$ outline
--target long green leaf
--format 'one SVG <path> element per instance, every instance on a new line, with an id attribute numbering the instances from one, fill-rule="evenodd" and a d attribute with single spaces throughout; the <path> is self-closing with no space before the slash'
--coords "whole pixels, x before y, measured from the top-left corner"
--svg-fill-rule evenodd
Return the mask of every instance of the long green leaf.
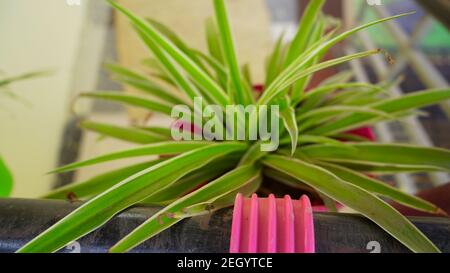
<path id="1" fill-rule="evenodd" d="M 224 61 L 223 52 L 219 38 L 219 33 L 217 29 L 216 23 L 213 18 L 208 18 L 205 23 L 206 40 L 207 42 L 209 54 L 218 62 L 223 65 L 224 65 Z"/>
<path id="2" fill-rule="evenodd" d="M 144 43 L 158 60 L 160 64 L 164 69 L 166 74 L 168 74 L 173 82 L 193 101 L 195 97 L 202 97 L 202 93 L 198 89 L 179 69 L 173 62 L 152 39 L 147 36 L 143 30 L 136 28 L 137 33 L 141 38 Z"/>
<path id="3" fill-rule="evenodd" d="M 365 114 L 369 114 L 375 118 L 376 117 L 383 119 L 394 119 L 395 117 L 389 114 L 382 111 L 376 110 L 369 107 L 347 106 L 338 105 L 336 106 L 329 106 L 318 108 L 307 113 L 303 114 L 297 115 L 297 121 L 300 125 L 299 126 L 299 131 L 303 132 L 310 128 L 314 126 L 323 124 L 327 121 L 332 120 L 339 120 L 339 118 L 345 118 L 346 114 L 352 114 L 356 113 Z"/>
<path id="4" fill-rule="evenodd" d="M 145 144 L 161 141 L 168 140 L 167 136 L 157 134 L 149 131 L 136 128 L 131 128 L 121 127 L 113 125 L 108 124 L 89 121 L 84 121 L 80 123 L 81 127 L 88 130 L 93 131 L 106 136 L 115 138 L 134 143 Z"/>
<path id="5" fill-rule="evenodd" d="M 67 185 L 67 186 L 59 188 L 53 191 L 48 193 L 41 198 L 50 199 L 67 199 L 70 194 L 78 199 L 82 199 L 94 196 L 108 189 L 127 178 L 149 167 L 157 164 L 163 161 L 162 159 L 152 161 L 136 164 L 101 174 L 87 180 Z"/>
<path id="6" fill-rule="evenodd" d="M 224 58 L 225 61 L 229 70 L 229 73 L 233 88 L 236 92 L 236 102 L 239 104 L 245 105 L 249 104 L 253 102 L 253 98 L 252 94 L 248 93 L 248 90 L 242 87 L 242 82 L 240 70 L 239 65 L 237 58 L 229 21 L 227 14 L 226 6 L 224 0 L 214 0 L 214 5 L 216 17 L 216 21 L 218 26 L 220 40 Z"/>
<path id="7" fill-rule="evenodd" d="M 219 83 L 223 81 L 224 85 L 223 84 L 224 88 L 226 86 L 225 83 L 228 76 L 226 68 L 219 62 L 214 58 L 204 53 L 199 51 L 195 51 L 195 53 L 209 65 L 212 69 L 216 71 Z"/>
<path id="8" fill-rule="evenodd" d="M 288 106 L 287 108 L 280 112 L 280 115 L 287 130 L 289 134 L 291 141 L 291 155 L 292 153 L 293 155 L 296 150 L 298 142 L 298 138 L 299 130 L 297 124 L 295 112 L 294 108 L 292 106 Z"/>
<path id="9" fill-rule="evenodd" d="M 319 85 L 319 87 L 323 87 L 331 85 L 340 84 L 344 84 L 349 82 L 354 76 L 354 75 L 353 71 L 349 70 L 345 70 L 323 80 Z"/>
<path id="10" fill-rule="evenodd" d="M 405 217 L 389 205 L 374 195 L 363 189 L 343 180 L 326 170 L 299 160 L 280 156 L 271 155 L 266 157 L 263 163 L 268 166 L 283 172 L 313 187 L 325 195 L 351 208 L 364 215 L 378 225 L 408 248 L 415 252 L 439 252 L 438 248 L 418 229 Z"/>
<path id="11" fill-rule="evenodd" d="M 171 129 L 169 128 L 161 127 L 149 126 L 151 127 L 145 126 L 143 127 L 138 127 L 138 129 L 144 130 L 155 134 L 164 136 L 167 138 L 171 138 L 172 136 Z"/>
<path id="12" fill-rule="evenodd" d="M 367 57 L 376 54 L 380 53 L 380 49 L 374 49 L 376 50 L 371 50 L 350 55 L 326 61 L 309 67 L 293 75 L 289 78 L 285 80 L 283 84 L 278 88 L 282 90 L 290 86 L 299 80 L 312 74 L 318 71 L 334 66 L 344 63 L 348 62 L 355 59 Z M 276 96 L 276 92 L 274 92 L 274 96 Z"/>
<path id="13" fill-rule="evenodd" d="M 153 101 L 144 97 L 135 95 L 125 94 L 117 92 L 109 91 L 111 92 L 100 92 L 84 93 L 79 96 L 81 97 L 92 98 L 111 101 L 115 102 L 122 103 L 132 106 L 138 107 L 152 111 L 159 112 L 170 116 L 172 111 L 171 105 L 166 104 Z"/>
<path id="14" fill-rule="evenodd" d="M 264 176 L 273 180 L 279 182 L 292 188 L 298 189 L 303 191 L 306 192 L 315 192 L 315 190 L 309 186 L 288 175 L 283 172 L 268 167 L 264 168 L 263 167 L 263 172 Z"/>
<path id="15" fill-rule="evenodd" d="M 444 149 L 412 146 L 413 145 L 392 144 L 358 143 L 349 145 L 355 149 L 346 149 L 339 147 L 332 147 L 328 145 L 314 145 L 303 148 L 298 152 L 305 156 L 325 161 L 378 166 L 415 167 L 433 168 L 437 171 L 450 171 L 450 151 Z"/>
<path id="16" fill-rule="evenodd" d="M 89 159 L 84 161 L 77 162 L 55 169 L 50 173 L 57 173 L 71 171 L 79 168 L 110 161 L 115 160 L 133 157 L 149 156 L 154 155 L 171 155 L 178 154 L 186 152 L 206 146 L 209 146 L 215 144 L 212 142 L 207 142 L 195 141 L 191 142 L 185 141 L 179 142 L 169 141 L 167 142 L 160 142 L 153 144 L 151 144 L 137 148 L 116 152 Z"/>
<path id="17" fill-rule="evenodd" d="M 297 121 L 299 122 L 315 120 L 321 120 L 325 118 L 335 117 L 340 114 L 357 113 L 364 113 L 385 118 L 392 118 L 394 117 L 385 112 L 368 107 L 348 106 L 344 106 L 338 105 L 336 106 L 331 106 L 321 107 L 304 114 L 297 116 Z"/>
<path id="18" fill-rule="evenodd" d="M 398 15 L 389 17 L 374 21 L 345 32 L 323 43 L 320 41 L 317 46 L 313 46 L 313 49 L 297 57 L 297 59 L 291 63 L 288 68 L 275 79 L 272 84 L 268 87 L 266 91 L 260 99 L 258 103 L 263 105 L 268 103 L 277 93 L 280 89 L 279 87 L 280 83 L 284 83 L 286 79 L 290 78 L 317 56 L 324 53 L 336 44 L 352 35 L 357 32 L 364 29 L 369 27 L 383 22 L 401 17 L 412 14 L 413 13 L 406 13 Z"/>
<path id="19" fill-rule="evenodd" d="M 251 165 L 247 165 L 236 169 L 219 178 L 198 190 L 176 201 L 162 210 L 160 211 L 129 234 L 110 249 L 110 252 L 125 252 L 135 247 L 141 243 L 162 231 L 182 219 L 183 218 L 175 218 L 173 214 L 181 211 L 185 208 L 201 203 L 206 202 L 212 199 L 216 200 L 218 196 L 223 196 L 223 195 L 238 189 L 245 185 L 255 180 L 260 180 L 260 170 Z"/>
<path id="20" fill-rule="evenodd" d="M 295 60 L 297 56 L 301 54 L 306 48 L 309 36 L 313 25 L 316 21 L 321 10 L 326 0 L 316 0 L 314 1 L 310 1 L 306 9 L 301 18 L 299 25 L 298 30 L 289 48 L 286 58 L 285 62 L 285 66 L 289 65 Z"/>
<path id="21" fill-rule="evenodd" d="M 284 53 L 283 46 L 284 32 L 277 40 L 274 47 L 272 54 L 269 57 L 266 64 L 266 78 L 264 86 L 269 86 L 279 73 L 282 68 L 284 58 L 283 53 Z"/>
<path id="22" fill-rule="evenodd" d="M 15 82 L 33 78 L 44 76 L 52 74 L 52 72 L 50 71 L 40 71 L 36 72 L 33 72 L 20 75 L 2 79 L 0 79 L 0 87 L 7 85 L 8 85 Z"/>
<path id="23" fill-rule="evenodd" d="M 138 80 L 127 78 L 119 78 L 118 81 L 124 84 L 128 85 L 153 96 L 160 99 L 169 104 L 186 104 L 186 102 L 181 99 L 181 94 L 172 94 L 172 92 L 167 90 L 155 83 L 149 80 Z"/>
<path id="24" fill-rule="evenodd" d="M 108 63 L 104 65 L 107 70 L 112 73 L 121 78 L 126 78 L 138 80 L 143 81 L 147 80 L 147 78 L 139 73 L 137 72 L 117 64 L 109 63 Z"/>
<path id="25" fill-rule="evenodd" d="M 395 201 L 412 208 L 423 211 L 431 213 L 442 213 L 441 209 L 427 201 L 420 198 L 405 193 L 396 188 L 376 179 L 344 167 L 332 164 L 326 163 L 319 163 L 319 165 L 338 176 L 341 179 L 360 187 L 370 192 L 387 197 Z"/>
<path id="26" fill-rule="evenodd" d="M 352 72 L 346 71 L 344 71 L 332 76 L 323 81 L 319 84 L 319 88 L 325 88 L 328 86 L 338 84 L 345 84 L 352 79 L 353 75 Z M 313 109 L 326 99 L 324 95 L 319 95 L 311 96 L 308 99 L 303 102 L 299 110 L 300 112 L 305 113 Z M 312 91 L 305 93 L 308 94 L 314 91 L 313 89 Z M 300 97 L 298 101 L 302 100 L 301 99 Z"/>
<path id="27" fill-rule="evenodd" d="M 125 8 L 113 1 L 109 0 L 108 1 L 111 5 L 128 17 L 129 20 L 145 35 L 151 39 L 173 59 L 178 65 L 184 69 L 186 73 L 190 75 L 191 79 L 194 81 L 205 90 L 208 90 L 210 97 L 219 105 L 223 106 L 227 105 L 228 101 L 226 94 L 218 84 L 212 79 L 193 61 L 169 40 L 155 29 L 152 25 L 141 19 Z"/>
<path id="28" fill-rule="evenodd" d="M 302 78 L 295 83 L 292 89 L 291 94 L 293 105 L 298 105 L 298 100 L 305 90 L 311 81 L 311 80 L 314 75 L 314 73 Z M 320 17 L 312 30 L 308 41 L 307 46 L 310 47 L 320 40 L 324 35 L 326 26 L 325 19 Z M 324 53 L 317 56 L 307 64 L 306 63 L 305 67 L 309 67 L 316 64 L 320 62 L 323 58 Z"/>
<path id="29" fill-rule="evenodd" d="M 327 144 L 335 146 L 340 146 L 348 149 L 349 148 L 351 149 L 352 147 L 348 145 L 347 144 L 332 138 L 320 136 L 308 135 L 303 134 L 299 137 L 298 141 L 298 145 L 302 146 L 306 144 Z M 285 145 L 290 143 L 290 136 L 289 138 L 283 137 L 280 141 L 280 145 Z"/>
<path id="30" fill-rule="evenodd" d="M 379 87 L 379 86 L 361 82 L 354 82 L 350 83 L 341 83 L 322 86 L 320 86 L 304 94 L 301 98 L 300 102 L 304 100 L 306 100 L 312 97 L 320 95 L 321 96 L 326 95 L 339 89 L 360 88 L 372 90 L 378 90 L 383 91 L 383 88 Z"/>
<path id="31" fill-rule="evenodd" d="M 432 172 L 436 172 L 436 168 L 433 166 L 420 166 L 412 165 L 414 166 L 406 165 L 384 165 L 380 164 L 378 165 L 368 164 L 340 162 L 334 162 L 334 163 L 352 170 L 357 171 L 363 173 L 367 173 L 379 175 L 389 175 L 403 173 L 415 173 Z"/>
<path id="32" fill-rule="evenodd" d="M 158 21 L 151 18 L 147 18 L 146 20 L 156 28 L 160 33 L 164 35 L 176 46 L 184 53 L 202 69 L 206 71 L 205 67 L 203 65 L 200 60 L 195 53 L 177 34 L 166 25 Z"/>
<path id="33" fill-rule="evenodd" d="M 402 112 L 419 108 L 431 105 L 450 99 L 450 89 L 443 89 L 441 90 L 430 90 L 414 93 L 397 98 L 394 98 L 386 100 L 370 105 L 371 108 L 393 114 L 394 113 Z M 309 133 L 313 134 L 330 135 L 350 130 L 351 129 L 357 128 L 367 124 L 374 120 L 374 116 L 369 114 L 358 114 L 360 113 L 351 115 L 348 117 L 317 128 Z"/>
<path id="34" fill-rule="evenodd" d="M 143 200 L 147 197 L 164 188 L 169 186 L 187 174 L 199 169 L 214 160 L 231 153 L 244 150 L 248 145 L 240 143 L 224 143 L 209 146 L 195 150 L 167 160 L 144 170 L 126 179 L 110 189 L 95 197 L 75 210 L 58 222 L 18 250 L 18 252 L 29 252 L 33 253 L 40 252 L 53 252 L 58 250 L 74 240 L 83 236 L 107 222 L 110 219 L 116 214 L 129 207 Z"/>
<path id="35" fill-rule="evenodd" d="M 235 167 L 237 161 L 242 154 L 238 153 L 234 155 L 225 156 L 210 163 L 201 169 L 195 171 L 187 175 L 172 185 L 161 190 L 142 201 L 143 204 L 162 205 L 168 205 L 187 194 L 214 180 Z"/>
<path id="36" fill-rule="evenodd" d="M 150 75 L 155 78 L 160 80 L 174 87 L 177 87 L 176 83 L 173 80 L 170 75 L 166 72 L 165 68 L 161 65 L 160 61 L 155 58 L 148 58 L 141 62 L 151 70 Z"/>
<path id="37" fill-rule="evenodd" d="M 13 178 L 11 173 L 4 161 L 3 161 L 1 157 L 0 158 L 0 197 L 9 197 L 12 191 L 13 187 Z"/>

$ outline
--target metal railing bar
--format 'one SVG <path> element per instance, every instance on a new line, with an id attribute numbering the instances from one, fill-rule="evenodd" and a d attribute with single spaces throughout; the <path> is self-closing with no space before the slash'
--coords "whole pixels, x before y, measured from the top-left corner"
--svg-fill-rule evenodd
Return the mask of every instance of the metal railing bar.
<path id="1" fill-rule="evenodd" d="M 397 43 L 404 55 L 406 57 L 420 79 L 428 88 L 446 88 L 449 86 L 446 80 L 439 71 L 428 59 L 425 54 L 411 47 L 408 36 L 395 21 L 389 21 L 382 25 L 390 32 L 392 37 Z M 386 17 L 391 16 L 384 6 L 377 6 L 373 8 L 380 17 Z M 442 107 L 448 118 L 450 118 L 450 102 L 445 102 L 440 104 Z"/>
<path id="2" fill-rule="evenodd" d="M 431 26 L 432 22 L 433 22 L 431 17 L 425 14 L 416 25 L 409 41 L 409 46 L 414 47 L 420 40 L 424 36 Z M 408 64 L 408 60 L 405 55 L 401 54 L 396 58 L 394 66 L 388 71 L 382 77 L 391 80 L 396 78 L 404 69 Z"/>

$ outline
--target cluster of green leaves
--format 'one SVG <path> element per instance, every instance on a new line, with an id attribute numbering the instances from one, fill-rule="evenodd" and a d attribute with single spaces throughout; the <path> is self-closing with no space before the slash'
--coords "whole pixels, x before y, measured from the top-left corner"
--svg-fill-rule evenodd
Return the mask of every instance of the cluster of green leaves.
<path id="1" fill-rule="evenodd" d="M 49 194 L 46 198 L 63 198 L 70 193 L 87 202 L 22 247 L 18 252 L 54 252 L 101 226 L 118 213 L 136 204 L 157 204 L 165 207 L 110 248 L 110 252 L 126 252 L 185 218 L 203 214 L 232 205 L 237 191 L 247 195 L 256 191 L 265 177 L 270 177 L 280 182 L 316 191 L 330 204 L 338 202 L 355 210 L 368 218 L 414 252 L 439 252 L 436 246 L 406 218 L 387 203 L 385 199 L 393 200 L 415 209 L 440 214 L 440 209 L 427 201 L 406 194 L 365 173 L 395 174 L 401 172 L 450 171 L 450 150 L 403 145 L 370 143 L 367 139 L 347 134 L 349 130 L 382 122 L 400 119 L 417 113 L 415 109 L 437 103 L 450 98 L 450 90 L 430 90 L 414 93 L 398 98 L 390 98 L 384 90 L 389 89 L 388 83 L 376 85 L 351 81 L 351 74 L 344 72 L 325 80 L 317 88 L 304 92 L 315 72 L 356 59 L 379 53 L 377 49 L 324 61 L 323 57 L 330 48 L 356 32 L 380 23 L 407 15 L 403 14 L 375 21 L 345 32 L 327 31 L 330 27 L 329 20 L 320 12 L 325 0 L 311 1 L 301 20 L 297 34 L 292 42 L 284 43 L 280 38 L 267 61 L 267 74 L 264 93 L 259 98 L 253 91 L 248 66 L 240 66 L 236 56 L 234 43 L 224 0 L 214 0 L 215 19 L 208 20 L 206 26 L 208 54 L 192 49 L 167 27 L 153 20 L 142 19 L 111 0 L 111 5 L 127 17 L 154 57 L 145 62 L 153 71 L 152 78 L 116 65 L 109 66 L 116 79 L 141 90 L 149 96 L 103 92 L 88 93 L 81 96 L 118 102 L 169 115 L 173 106 L 180 103 L 192 104 L 194 97 L 202 96 L 206 104 L 214 104 L 224 107 L 229 104 L 279 105 L 282 130 L 280 149 L 273 152 L 261 152 L 259 141 L 171 141 L 170 128 L 148 127 L 124 127 L 87 121 L 81 126 L 100 134 L 143 145 L 64 166 L 53 172 L 65 172 L 113 160 L 134 157 L 147 157 L 145 162 L 115 170 L 57 190 Z M 148 157 L 157 155 L 159 159 L 148 161 Z M 154 77 L 166 83 L 161 85 Z"/>

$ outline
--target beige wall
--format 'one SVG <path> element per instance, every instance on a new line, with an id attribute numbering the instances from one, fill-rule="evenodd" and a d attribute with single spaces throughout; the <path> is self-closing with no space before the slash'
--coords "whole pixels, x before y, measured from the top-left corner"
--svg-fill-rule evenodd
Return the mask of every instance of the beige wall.
<path id="1" fill-rule="evenodd" d="M 57 72 L 51 76 L 15 84 L 11 87 L 19 95 L 31 103 L 30 107 L 21 103 L 2 98 L 0 102 L 0 152 L 12 170 L 16 182 L 13 195 L 17 197 L 36 197 L 47 191 L 52 181 L 52 176 L 46 176 L 45 173 L 55 167 L 58 154 L 63 126 L 68 116 L 67 104 L 71 96 L 71 87 L 73 79 L 72 70 L 75 64 L 79 38 L 83 19 L 86 12 L 85 5 L 71 7 L 63 0 L 1 0 L 0 5 L 0 70 L 10 75 L 31 71 L 45 69 L 53 69 Z"/>

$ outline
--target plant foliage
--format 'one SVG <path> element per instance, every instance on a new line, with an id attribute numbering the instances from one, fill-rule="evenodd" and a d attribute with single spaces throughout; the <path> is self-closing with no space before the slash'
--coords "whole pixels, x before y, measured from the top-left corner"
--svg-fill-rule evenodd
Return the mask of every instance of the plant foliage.
<path id="1" fill-rule="evenodd" d="M 84 97 L 113 101 L 169 115 L 171 107 L 182 102 L 192 106 L 194 97 L 202 96 L 206 104 L 216 104 L 222 107 L 231 104 L 279 105 L 282 128 L 280 148 L 273 152 L 261 152 L 259 141 L 171 141 L 170 128 L 136 127 L 124 127 L 87 121 L 81 124 L 86 129 L 108 136 L 142 145 L 133 149 L 112 153 L 59 168 L 53 172 L 65 172 L 113 160 L 132 157 L 145 157 L 145 162 L 112 171 L 50 193 L 46 198 L 63 198 L 70 193 L 87 201 L 81 206 L 22 247 L 18 252 L 53 252 L 96 229 L 118 213 L 136 204 L 150 204 L 165 205 L 160 211 L 110 248 L 110 252 L 126 252 L 185 218 L 203 214 L 232 205 L 237 191 L 248 195 L 258 190 L 265 177 L 271 177 L 282 183 L 304 186 L 318 192 L 325 199 L 341 203 L 364 215 L 414 252 L 439 252 L 436 246 L 406 218 L 387 203 L 385 199 L 396 201 L 415 209 L 432 213 L 442 213 L 438 207 L 417 197 L 411 196 L 372 177 L 366 176 L 367 172 L 380 172 L 394 174 L 400 172 L 450 171 L 450 151 L 437 148 L 428 148 L 405 145 L 371 143 L 367 139 L 355 137 L 346 142 L 342 142 L 349 130 L 382 122 L 397 120 L 416 113 L 415 109 L 450 99 L 450 90 L 428 90 L 394 98 L 388 97 L 386 85 L 352 82 L 348 72 L 339 74 L 322 82 L 319 86 L 305 92 L 313 75 L 318 71 L 356 59 L 380 53 L 378 49 L 358 53 L 324 61 L 324 56 L 330 48 L 360 30 L 410 14 L 402 14 L 375 21 L 338 34 L 331 23 L 321 12 L 324 0 L 311 1 L 301 20 L 298 33 L 291 43 L 277 42 L 267 61 L 265 89 L 259 98 L 253 90 L 247 67 L 239 64 L 224 0 L 214 0 L 215 19 L 208 20 L 206 26 L 208 54 L 191 48 L 166 26 L 153 20 L 140 18 L 111 0 L 111 5 L 130 20 L 137 33 L 153 55 L 145 64 L 153 70 L 153 75 L 168 84 L 161 85 L 152 78 L 116 65 L 109 65 L 110 70 L 118 81 L 143 90 L 143 96 L 105 92 L 86 93 Z M 159 160 L 148 161 L 148 156 L 161 155 Z M 175 87 L 175 91 L 165 86 Z"/>

